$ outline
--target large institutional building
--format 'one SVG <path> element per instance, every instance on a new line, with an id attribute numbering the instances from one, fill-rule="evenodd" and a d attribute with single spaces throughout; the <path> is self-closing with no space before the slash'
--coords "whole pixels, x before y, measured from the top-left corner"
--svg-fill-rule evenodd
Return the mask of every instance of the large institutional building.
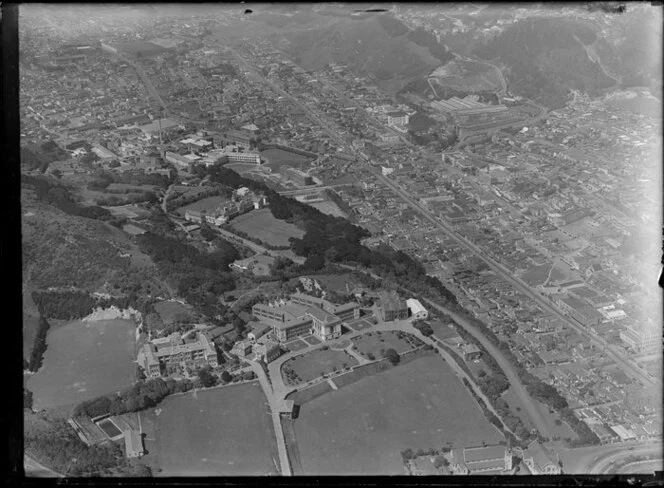
<path id="1" fill-rule="evenodd" d="M 185 213 L 185 220 L 201 224 L 200 223 L 204 221 L 212 225 L 220 226 L 233 218 L 252 210 L 263 208 L 267 202 L 265 195 L 257 194 L 251 191 L 245 186 L 234 191 L 232 199 L 220 205 L 212 212 L 199 211 L 187 209 Z"/>
<path id="2" fill-rule="evenodd" d="M 495 446 L 472 447 L 461 449 L 454 449 L 452 466 L 455 472 L 462 474 L 504 474 L 509 473 L 512 469 L 512 455 L 511 450 L 501 445 L 493 445 Z"/>
<path id="3" fill-rule="evenodd" d="M 163 369 L 168 375 L 180 369 L 193 368 L 208 365 L 215 368 L 218 364 L 217 352 L 211 342 L 204 333 L 196 332 L 196 339 L 192 341 L 183 340 L 181 334 L 176 332 L 165 338 L 156 339 L 144 345 L 138 353 L 138 363 L 144 368 L 146 376 L 154 378 L 161 376 Z"/>
<path id="4" fill-rule="evenodd" d="M 272 327 L 274 337 L 281 342 L 285 342 L 299 336 L 311 333 L 322 341 L 327 341 L 341 336 L 341 326 L 343 321 L 359 317 L 359 305 L 353 302 L 337 305 L 323 299 L 300 293 L 293 294 L 288 302 L 283 300 L 275 303 L 265 304 L 257 304 L 252 307 L 252 312 L 255 317 L 264 323 Z"/>
<path id="5" fill-rule="evenodd" d="M 407 303 L 399 297 L 396 292 L 392 291 L 393 292 L 383 292 L 379 294 L 380 302 L 380 312 L 382 320 L 388 322 L 388 321 L 401 320 L 408 318 L 409 309 Z"/>

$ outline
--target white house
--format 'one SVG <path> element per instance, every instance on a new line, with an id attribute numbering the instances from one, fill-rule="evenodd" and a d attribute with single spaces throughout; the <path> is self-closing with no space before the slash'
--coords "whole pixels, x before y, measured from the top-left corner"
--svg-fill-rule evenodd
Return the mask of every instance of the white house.
<path id="1" fill-rule="evenodd" d="M 419 300 L 412 298 L 406 300 L 406 303 L 409 310 L 410 314 L 413 319 L 424 319 L 428 318 L 428 312 L 423 306 Z"/>

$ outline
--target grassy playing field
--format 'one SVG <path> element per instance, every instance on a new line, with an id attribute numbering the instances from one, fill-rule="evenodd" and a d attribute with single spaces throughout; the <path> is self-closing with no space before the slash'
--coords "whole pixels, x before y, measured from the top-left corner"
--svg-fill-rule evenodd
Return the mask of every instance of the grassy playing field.
<path id="1" fill-rule="evenodd" d="M 293 237 L 300 238 L 304 235 L 304 231 L 300 230 L 294 225 L 278 219 L 274 218 L 269 208 L 265 208 L 241 215 L 231 221 L 232 227 L 249 235 L 275 246 L 287 246 L 289 243 L 288 238 Z"/>
<path id="2" fill-rule="evenodd" d="M 407 448 L 439 448 L 451 445 L 458 447 L 482 445 L 483 440 L 489 444 L 502 440 L 502 435 L 485 419 L 484 415 L 452 370 L 438 356 L 428 356 L 387 370 L 316 398 L 302 406 L 294 425 L 304 474 L 316 475 L 337 474 L 378 475 L 404 474 L 400 452 Z"/>
<path id="3" fill-rule="evenodd" d="M 331 372 L 335 369 L 340 370 L 346 367 L 351 367 L 358 364 L 357 360 L 344 351 L 338 351 L 330 349 L 324 350 L 319 350 L 321 349 L 293 358 L 285 362 L 282 368 L 282 375 L 286 384 L 290 383 L 285 371 L 292 370 L 299 377 L 301 382 L 305 382 Z"/>
<path id="4" fill-rule="evenodd" d="M 263 475 L 278 474 L 278 456 L 272 421 L 266 399 L 257 381 L 245 384 L 220 388 L 170 397 L 160 406 L 161 410 L 156 419 L 156 439 L 155 446 L 162 470 L 160 476 L 210 476 Z"/>
<path id="5" fill-rule="evenodd" d="M 353 340 L 355 349 L 361 356 L 367 356 L 370 352 L 377 358 L 382 358 L 384 350 L 391 348 L 395 349 L 399 354 L 415 347 L 404 337 L 403 339 L 398 337 L 397 333 L 393 332 L 372 332 L 364 334 Z"/>
<path id="6" fill-rule="evenodd" d="M 47 335 L 48 348 L 44 354 L 43 366 L 28 382 L 28 388 L 33 392 L 36 409 L 73 404 L 121 389 L 131 385 L 135 378 L 135 323 L 123 319 L 92 322 L 76 321 L 54 330 Z"/>
<path id="7" fill-rule="evenodd" d="M 273 172 L 278 172 L 282 166 L 288 166 L 300 169 L 307 169 L 312 158 L 300 155 L 279 149 L 269 149 L 261 152 L 261 157 L 269 167 L 271 167 Z"/>
<path id="8" fill-rule="evenodd" d="M 184 216 L 187 209 L 197 211 L 205 211 L 210 213 L 214 211 L 217 207 L 227 201 L 228 199 L 218 196 L 211 196 L 213 197 L 208 197 L 179 208 L 177 209 L 177 213 L 182 216 Z"/>

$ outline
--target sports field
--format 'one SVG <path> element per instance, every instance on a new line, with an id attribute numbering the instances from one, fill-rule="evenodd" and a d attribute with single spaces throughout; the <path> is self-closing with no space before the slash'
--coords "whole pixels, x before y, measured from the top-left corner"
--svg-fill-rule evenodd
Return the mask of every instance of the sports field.
<path id="1" fill-rule="evenodd" d="M 271 167 L 273 172 L 278 172 L 282 166 L 288 166 L 300 169 L 307 169 L 313 158 L 311 158 L 279 149 L 269 149 L 261 152 L 261 157 L 269 167 Z"/>
<path id="2" fill-rule="evenodd" d="M 220 205 L 221 205 L 229 200 L 223 197 L 217 196 L 211 196 L 213 197 L 208 197 L 179 208 L 176 210 L 179 215 L 184 216 L 187 209 L 197 211 L 205 211 L 211 213 Z"/>
<path id="3" fill-rule="evenodd" d="M 300 238 L 304 235 L 304 231 L 300 230 L 294 225 L 275 218 L 268 207 L 241 215 L 231 221 L 231 226 L 236 229 L 270 244 L 277 246 L 285 246 L 289 245 L 288 238 L 293 237 Z"/>
<path id="4" fill-rule="evenodd" d="M 488 422 L 463 385 L 448 366 L 437 356 L 428 356 L 387 370 L 316 398 L 302 406 L 294 427 L 304 474 L 317 475 L 351 474 L 364 475 L 393 475 L 404 474 L 400 452 L 407 448 L 439 448 L 447 446 L 461 447 L 495 443 L 503 439 L 499 431 Z"/>
<path id="5" fill-rule="evenodd" d="M 36 409 L 74 404 L 130 386 L 135 378 L 135 325 L 132 321 L 122 320 L 108 320 L 92 322 L 75 321 L 54 330 L 47 335 L 48 346 L 44 354 L 43 366 L 28 382 L 28 388 L 33 392 Z"/>
<path id="6" fill-rule="evenodd" d="M 278 455 L 272 421 L 266 399 L 258 382 L 243 384 L 169 397 L 160 407 L 160 412 L 156 418 L 156 449 L 162 471 L 159 476 L 207 476 L 270 475 L 278 474 Z"/>
<path id="7" fill-rule="evenodd" d="M 286 371 L 291 370 L 299 377 L 301 382 L 306 382 L 322 375 L 331 373 L 334 369 L 339 370 L 357 365 L 358 361 L 346 352 L 329 349 L 323 350 L 318 349 L 312 352 L 292 358 L 285 362 L 282 368 L 282 375 L 286 383 L 290 385 Z"/>
<path id="8" fill-rule="evenodd" d="M 169 300 L 157 303 L 154 306 L 155 310 L 159 315 L 164 323 L 169 323 L 173 322 L 177 317 L 178 319 L 178 314 L 183 315 L 181 314 L 191 315 L 190 308 L 176 301 Z"/>
<path id="9" fill-rule="evenodd" d="M 399 354 L 414 348 L 414 346 L 407 338 L 405 333 L 401 339 L 395 332 L 372 332 L 364 334 L 353 340 L 355 350 L 362 356 L 366 356 L 371 353 L 377 358 L 382 358 L 384 350 L 391 348 L 395 349 Z"/>

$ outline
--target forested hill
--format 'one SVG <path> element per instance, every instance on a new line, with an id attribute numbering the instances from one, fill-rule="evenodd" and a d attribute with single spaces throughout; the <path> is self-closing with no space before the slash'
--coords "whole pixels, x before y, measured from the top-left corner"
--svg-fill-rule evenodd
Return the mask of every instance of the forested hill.
<path id="1" fill-rule="evenodd" d="M 579 90 L 590 95 L 598 95 L 604 90 L 614 85 L 615 81 L 604 73 L 600 65 L 590 59 L 584 48 L 584 44 L 592 44 L 596 39 L 596 35 L 590 27 L 574 20 L 554 18 L 526 19 L 513 25 L 496 37 L 475 48 L 474 54 L 484 59 L 493 60 L 506 66 L 508 85 L 511 92 L 531 99 L 553 109 L 563 107 L 571 89 Z"/>
<path id="2" fill-rule="evenodd" d="M 414 79 L 426 75 L 432 70 L 451 59 L 453 55 L 442 45 L 437 42 L 436 37 L 422 29 L 411 30 L 389 13 L 377 13 L 354 17 L 343 18 L 333 24 L 320 29 L 313 29 L 285 34 L 283 38 L 287 41 L 283 49 L 299 64 L 306 70 L 319 70 L 331 63 L 346 65 L 352 71 L 364 76 L 373 76 L 381 88 L 390 91 L 395 91 Z"/>

